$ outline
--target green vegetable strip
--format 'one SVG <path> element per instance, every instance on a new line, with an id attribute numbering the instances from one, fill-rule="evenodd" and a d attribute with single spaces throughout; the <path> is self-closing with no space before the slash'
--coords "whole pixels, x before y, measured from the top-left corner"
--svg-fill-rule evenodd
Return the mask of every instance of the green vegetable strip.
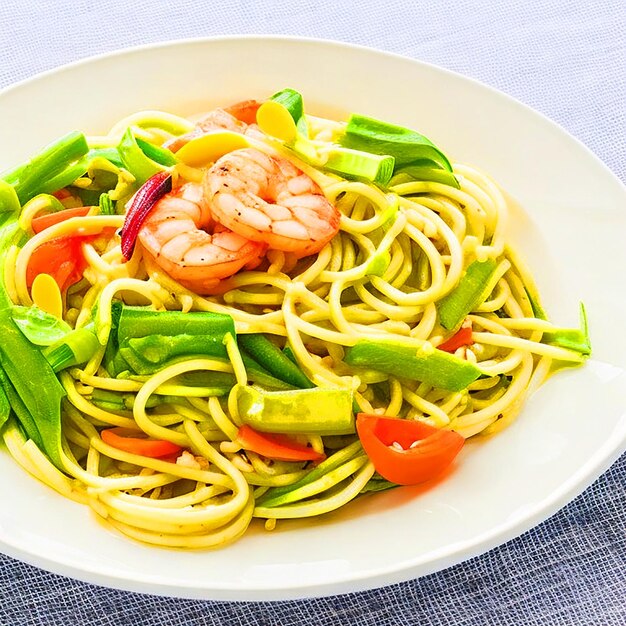
<path id="1" fill-rule="evenodd" d="M 12 216 L 19 214 L 21 207 L 18 197 L 13 187 L 9 184 L 1 180 L 0 181 L 0 224 Z"/>
<path id="2" fill-rule="evenodd" d="M 50 194 L 54 193 L 59 190 L 71 185 L 75 181 L 86 173 L 89 163 L 89 159 L 82 159 L 70 165 L 54 176 L 41 184 L 40 188 L 40 192 Z"/>
<path id="3" fill-rule="evenodd" d="M 548 344 L 565 348 L 578 352 L 583 355 L 588 356 L 591 354 L 591 344 L 585 307 L 583 303 L 580 304 L 580 329 L 560 329 L 554 332 L 544 333 L 541 341 Z"/>
<path id="4" fill-rule="evenodd" d="M 538 319 L 547 321 L 548 317 L 541 305 L 537 294 L 533 294 L 526 286 L 525 291 L 531 306 L 534 316 Z"/>
<path id="5" fill-rule="evenodd" d="M 257 506 L 276 506 L 275 502 L 284 495 L 315 481 L 349 461 L 362 451 L 361 442 L 357 441 L 334 453 L 334 454 L 323 461 L 296 482 L 283 487 L 275 487 L 268 490 L 257 502 Z"/>
<path id="6" fill-rule="evenodd" d="M 106 370 L 110 376 L 116 377 L 123 372 L 129 372 L 131 369 L 119 352 L 118 335 L 118 328 L 119 322 L 124 305 L 120 302 L 113 302 L 110 307 L 111 323 L 111 328 L 108 334 L 108 341 L 106 345 L 103 361 Z M 96 305 L 96 309 L 93 316 L 96 321 L 96 325 L 97 335 L 101 330 L 99 323 L 99 309 Z"/>
<path id="7" fill-rule="evenodd" d="M 142 375 L 150 375 L 169 365 L 179 357 L 188 357 L 197 356 L 212 357 L 227 362 L 225 349 L 223 344 L 216 344 L 213 337 L 205 337 L 196 335 L 182 337 L 182 342 L 178 342 L 179 337 L 173 337 L 153 335 L 145 338 L 130 339 L 129 342 L 143 342 L 132 346 L 124 341 L 118 349 L 112 348 L 105 353 L 106 368 L 110 375 L 114 376 L 126 370 Z M 273 376 L 246 354 L 241 354 L 248 376 L 249 380 L 265 388 L 284 390 L 294 389 L 293 386 Z M 146 359 L 137 347 L 143 345 L 151 345 L 150 360 Z M 234 377 L 228 387 L 231 388 L 235 384 Z"/>
<path id="8" fill-rule="evenodd" d="M 16 223 L 21 207 L 14 188 L 6 182 L 0 179 L 0 260 L 6 253 L 6 251 L 11 245 L 17 229 Z M 0 291 L 4 291 L 3 278 L 3 273 L 0 277 Z"/>
<path id="9" fill-rule="evenodd" d="M 0 174 L 0 181 L 4 182 L 12 186 L 18 182 L 20 173 L 26 169 L 28 163 L 17 166 L 10 170 L 6 170 Z"/>
<path id="10" fill-rule="evenodd" d="M 222 341 L 225 334 L 216 334 L 207 335 L 195 335 L 183 334 L 175 336 L 163 335 L 148 335 L 144 337 L 128 338 L 123 339 L 119 337 L 119 351 L 126 361 L 139 373 L 149 373 L 145 370 L 153 371 L 155 365 L 160 365 L 174 357 L 190 354 L 224 358 L 228 355 Z"/>
<path id="11" fill-rule="evenodd" d="M 453 391 L 460 391 L 481 376 L 481 370 L 472 363 L 436 349 L 427 341 L 420 350 L 392 340 L 360 340 L 355 346 L 347 348 L 344 360 L 349 365 L 364 367 L 402 378 L 417 380 L 437 388 Z"/>
<path id="12" fill-rule="evenodd" d="M 63 172 L 74 162 L 86 154 L 89 149 L 83 133 L 72 132 L 47 147 L 28 162 L 11 171 L 4 174 L 3 179 L 11 183 L 14 187 L 21 204 L 23 204 L 37 195 L 49 191 L 49 182 Z M 54 191 L 62 187 L 57 187 Z"/>
<path id="13" fill-rule="evenodd" d="M 377 276 L 382 277 L 387 270 L 391 261 L 391 255 L 388 250 L 382 249 L 384 250 L 378 250 L 370 259 L 367 266 L 366 275 L 369 276 Z"/>
<path id="14" fill-rule="evenodd" d="M 28 340 L 35 345 L 44 346 L 49 346 L 61 339 L 71 331 L 71 327 L 65 322 L 57 317 L 52 315 L 33 305 L 29 307 L 14 305 L 11 310 L 12 319 Z"/>
<path id="15" fill-rule="evenodd" d="M 294 352 L 293 351 L 289 345 L 285 345 L 285 346 L 282 351 L 283 354 L 293 363 L 297 365 L 298 365 L 297 359 Z"/>
<path id="16" fill-rule="evenodd" d="M 112 346 L 112 342 L 109 342 L 106 349 L 104 359 L 103 359 L 105 368 L 110 377 L 117 377 L 124 372 L 133 373 L 131 366 L 128 364 L 118 350 Z"/>
<path id="17" fill-rule="evenodd" d="M 93 189 L 86 189 L 77 187 L 73 190 L 78 196 L 82 202 L 83 206 L 94 207 L 99 205 L 99 200 L 101 193 L 101 191 Z"/>
<path id="18" fill-rule="evenodd" d="M 339 142 L 345 147 L 381 155 L 389 155 L 395 158 L 396 168 L 418 160 L 430 163 L 432 167 L 444 169 L 451 172 L 452 168 L 446 156 L 427 138 L 413 130 L 357 114 L 352 114 L 348 122 L 345 133 Z"/>
<path id="19" fill-rule="evenodd" d="M 2 383 L 0 381 L 0 431 L 8 419 L 10 415 L 11 411 L 11 406 L 5 391 Z"/>
<path id="20" fill-rule="evenodd" d="M 390 186 L 401 184 L 407 182 L 419 181 L 436 182 L 460 189 L 460 185 L 456 177 L 450 172 L 446 170 L 423 165 L 410 164 L 397 170 L 390 182 Z"/>
<path id="21" fill-rule="evenodd" d="M 274 376 L 246 353 L 240 350 L 241 357 L 248 376 L 248 380 L 266 389 L 279 390 L 293 390 L 295 386 L 281 379 Z"/>
<path id="22" fill-rule="evenodd" d="M 44 350 L 43 354 L 55 372 L 77 365 L 85 363 L 94 356 L 100 346 L 93 323 L 71 331 L 58 341 Z"/>
<path id="23" fill-rule="evenodd" d="M 76 365 L 77 363 L 74 353 L 69 346 L 65 344 L 62 344 L 53 350 L 45 350 L 43 353 L 46 359 L 55 372 L 58 372 L 69 367 Z"/>
<path id="24" fill-rule="evenodd" d="M 380 479 L 372 478 L 367 484 L 361 491 L 360 494 L 366 493 L 382 491 L 397 487 L 400 485 L 390 482 L 384 479 Z"/>
<path id="25" fill-rule="evenodd" d="M 4 369 L 0 366 L 0 386 L 7 399 L 11 408 L 28 437 L 33 440 L 38 447 L 43 450 L 45 449 L 42 438 L 35 420 L 30 412 L 15 389 Z"/>
<path id="26" fill-rule="evenodd" d="M 385 153 L 374 153 L 370 150 L 353 150 L 350 146 L 333 148 L 326 156 L 326 161 L 323 165 L 324 169 L 350 180 L 361 180 L 385 186 L 389 183 L 394 171 L 395 158 Z M 305 140 L 308 136 L 308 129 L 304 109 L 303 99 L 300 93 L 292 89 L 287 88 L 273 95 L 270 99 L 279 103 L 287 109 L 295 123 L 300 136 L 291 147 L 307 161 L 307 156 L 312 157 L 315 153 L 314 146 Z"/>
<path id="27" fill-rule="evenodd" d="M 112 334 L 114 344 L 106 357 L 109 362 L 116 362 L 116 352 L 138 374 L 151 374 L 174 357 L 191 354 L 227 358 L 227 352 L 223 342 L 224 336 L 228 333 L 235 337 L 234 323 L 231 316 L 207 312 L 155 311 L 142 307 L 130 307 L 114 304 L 112 310 L 118 332 Z"/>
<path id="28" fill-rule="evenodd" d="M 385 186 L 390 182 L 394 170 L 395 159 L 388 155 L 374 155 L 370 153 L 346 148 L 335 148 L 329 152 L 328 159 L 324 164 L 324 169 L 350 179 L 364 180 Z"/>
<path id="29" fill-rule="evenodd" d="M 91 395 L 91 402 L 97 406 L 109 410 L 120 411 L 133 409 L 136 399 L 136 394 L 115 392 L 96 388 Z M 189 406 L 185 396 L 162 395 L 155 393 L 145 402 L 145 408 L 153 408 L 165 404 L 171 404 Z M 203 388 L 202 391 L 211 396 L 223 396 L 228 394 L 230 390 L 228 387 L 216 387 L 212 388 Z"/>
<path id="30" fill-rule="evenodd" d="M 86 160 L 90 161 L 96 158 L 101 158 L 105 159 L 117 167 L 120 168 L 124 167 L 124 165 L 118 150 L 115 148 L 93 148 L 87 153 Z"/>
<path id="31" fill-rule="evenodd" d="M 207 371 L 196 371 L 186 373 L 179 376 L 173 382 L 179 382 L 187 386 L 223 387 L 229 390 L 237 383 L 234 374 L 225 372 Z M 242 353 L 242 358 L 249 380 L 254 383 L 266 388 L 280 390 L 287 390 L 295 388 L 281 380 L 274 377 L 260 366 L 255 360 Z"/>
<path id="32" fill-rule="evenodd" d="M 319 494 L 329 490 L 348 478 L 353 474 L 369 460 L 365 454 L 352 459 L 346 463 L 333 470 L 327 472 L 321 477 L 314 482 L 310 482 L 306 485 L 293 489 L 288 492 L 267 501 L 263 506 L 268 507 L 276 507 L 303 500 Z"/>
<path id="33" fill-rule="evenodd" d="M 102 164 L 102 160 L 106 161 L 116 168 L 123 168 L 124 166 L 117 149 L 112 149 L 105 149 L 91 150 L 88 154 L 58 173 L 58 174 L 42 184 L 41 188 L 42 192 L 48 193 L 52 193 L 71 185 L 79 178 L 83 177 L 98 159 Z M 93 193 L 93 203 L 90 199 L 87 204 L 95 204 L 95 199 L 97 199 L 97 190 L 87 189 L 79 189 L 78 192 L 82 197 L 89 193 Z"/>
<path id="34" fill-rule="evenodd" d="M 13 304 L 6 291 L 4 285 L 0 280 L 0 326 L 3 330 L 2 341 L 0 345 L 0 364 L 5 376 L 4 389 L 18 417 L 31 437 L 57 467 L 62 468 L 60 453 L 61 441 L 61 426 L 60 405 L 65 392 L 49 364 L 38 349 L 30 343 L 14 323 L 12 317 Z M 0 231 L 0 276 L 4 276 L 4 264 L 6 260 L 6 253 L 13 241 L 17 230 L 16 215 L 10 215 Z M 32 428 L 31 420 L 36 423 L 36 427 Z M 29 430 L 25 423 L 31 424 Z M 11 396 L 14 389 L 15 397 Z"/>
<path id="35" fill-rule="evenodd" d="M 179 161 L 170 150 L 152 144 L 136 136 L 135 140 L 137 144 L 148 158 L 161 165 L 168 167 L 176 165 Z"/>
<path id="36" fill-rule="evenodd" d="M 132 338 L 145 337 L 149 335 L 166 335 L 174 337 L 178 335 L 210 335 L 218 337 L 221 341 L 226 333 L 230 333 L 235 337 L 234 323 L 230 315 L 208 312 L 156 311 L 144 307 L 125 306 L 115 302 L 112 309 L 112 317 L 117 320 L 117 334 L 119 338 Z"/>
<path id="37" fill-rule="evenodd" d="M 101 193 L 98 200 L 98 204 L 100 208 L 100 215 L 116 215 L 116 209 L 115 204 L 108 193 Z"/>
<path id="38" fill-rule="evenodd" d="M 174 379 L 170 380 L 170 384 L 181 384 L 187 386 L 193 386 L 206 387 L 211 386 L 231 388 L 236 384 L 236 380 L 234 374 L 226 372 L 210 371 L 202 370 L 204 371 L 190 371 L 179 375 Z"/>
<path id="39" fill-rule="evenodd" d="M 270 99 L 284 106 L 289 112 L 295 123 L 298 130 L 304 137 L 308 137 L 308 131 L 304 114 L 304 110 L 303 99 L 300 93 L 290 88 L 286 88 L 273 95 Z"/>
<path id="40" fill-rule="evenodd" d="M 469 313 L 486 300 L 494 286 L 490 281 L 497 267 L 496 259 L 489 259 L 485 261 L 475 261 L 469 265 L 465 273 L 454 290 L 440 300 L 437 304 L 441 325 L 448 330 L 452 330 L 458 327 Z"/>
<path id="41" fill-rule="evenodd" d="M 135 398 L 135 394 L 121 393 L 95 388 L 91 395 L 91 402 L 98 407 L 108 410 L 132 410 Z M 153 395 L 147 401 L 145 407 L 150 408 L 154 407 L 155 396 Z"/>
<path id="42" fill-rule="evenodd" d="M 238 343 L 251 357 L 271 374 L 275 377 L 297 388 L 314 388 L 313 384 L 304 374 L 297 365 L 292 362 L 277 346 L 262 334 L 242 334 L 238 336 Z"/>
<path id="43" fill-rule="evenodd" d="M 116 303 L 111 306 L 113 327 L 105 356 L 105 363 L 110 375 L 116 375 L 128 369 L 138 374 L 149 375 L 160 369 L 173 359 L 185 355 L 201 355 L 224 359 L 229 358 L 223 342 L 224 336 L 229 333 L 235 337 L 234 323 L 231 316 L 208 312 L 152 311 L 143 307 L 131 307 Z M 244 353 L 242 357 L 251 381 L 268 388 L 285 390 L 292 389 L 295 385 L 288 380 L 277 377 L 253 358 Z M 234 385 L 234 379 L 229 387 Z"/>
<path id="44" fill-rule="evenodd" d="M 125 167 L 136 179 L 138 185 L 142 185 L 153 175 L 165 169 L 163 165 L 152 159 L 146 155 L 139 145 L 130 128 L 128 128 L 122 137 L 117 148 Z"/>

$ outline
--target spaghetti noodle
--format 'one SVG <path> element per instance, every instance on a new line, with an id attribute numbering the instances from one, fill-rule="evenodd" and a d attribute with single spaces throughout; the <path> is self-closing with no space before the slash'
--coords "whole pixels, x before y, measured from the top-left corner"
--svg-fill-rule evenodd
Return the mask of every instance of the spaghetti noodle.
<path id="1" fill-rule="evenodd" d="M 565 332 L 544 318 L 532 277 L 506 242 L 507 202 L 496 185 L 485 175 L 461 163 L 449 168 L 456 185 L 436 180 L 418 180 L 399 170 L 385 185 L 335 173 L 323 163 L 346 125 L 307 115 L 307 142 L 283 140 L 257 129 L 245 138 L 251 148 L 288 161 L 313 180 L 340 215 L 337 234 L 315 254 L 302 256 L 270 248 L 258 266 L 221 279 L 213 294 L 201 295 L 175 281 L 140 244 L 127 261 L 121 251 L 119 233 L 137 185 L 130 182 L 126 164 L 110 163 L 109 175 L 98 174 L 97 163 L 55 196 L 39 195 L 24 204 L 19 225 L 26 237 L 5 254 L 4 287 L 15 305 L 33 307 L 30 270 L 36 251 L 51 243 L 78 237 L 83 267 L 80 278 L 64 293 L 64 320 L 73 329 L 92 329 L 99 343 L 88 359 L 58 372 L 65 395 L 61 412 L 60 467 L 51 462 L 14 419 L 3 428 L 9 451 L 26 470 L 64 495 L 86 503 L 111 526 L 134 539 L 156 545 L 189 548 L 216 548 L 242 537 L 253 518 L 262 518 L 271 529 L 276 520 L 320 515 L 343 506 L 363 492 L 394 486 L 377 472 L 376 462 L 355 430 L 333 434 L 297 431 L 290 441 L 318 456 L 316 461 L 290 460 L 257 452 L 241 436 L 242 428 L 253 424 L 242 410 L 241 389 L 253 385 L 264 393 L 292 393 L 293 383 L 271 391 L 277 375 L 256 370 L 241 338 L 261 334 L 297 368 L 312 389 L 340 389 L 350 393 L 354 412 L 412 421 L 465 437 L 495 432 L 515 418 L 529 392 L 540 385 L 557 364 L 579 365 L 589 353 L 558 339 Z M 232 318 L 236 337 L 226 332 L 223 356 L 198 353 L 177 354 L 149 372 L 114 367 L 110 347 L 116 339 L 117 312 L 121 303 L 148 311 L 206 312 Z M 148 112 L 119 121 L 108 136 L 91 139 L 90 149 L 111 150 L 130 127 L 141 148 L 143 142 L 163 151 L 172 138 L 206 136 L 212 130 L 170 115 Z M 33 235 L 33 221 L 56 203 L 90 205 L 82 191 L 96 186 L 98 176 L 105 179 L 117 205 L 116 214 L 106 215 L 95 205 L 88 215 L 60 221 Z M 476 375 L 464 384 L 455 379 L 443 385 L 404 371 L 403 355 L 433 355 L 446 355 L 445 367 L 474 368 Z M 213 161 L 201 166 L 180 160 L 165 165 L 144 145 L 145 155 L 157 169 L 171 172 L 173 189 L 202 180 Z M 449 300 L 473 274 L 489 270 L 475 288 L 463 287 L 473 300 L 455 323 L 442 324 L 446 307 L 457 315 L 458 303 Z M 133 440 L 170 443 L 175 453 L 152 457 L 114 445 L 114 436 Z M 398 349 L 397 363 L 380 366 L 377 349 Z M 387 447 L 410 453 L 396 441 Z"/>

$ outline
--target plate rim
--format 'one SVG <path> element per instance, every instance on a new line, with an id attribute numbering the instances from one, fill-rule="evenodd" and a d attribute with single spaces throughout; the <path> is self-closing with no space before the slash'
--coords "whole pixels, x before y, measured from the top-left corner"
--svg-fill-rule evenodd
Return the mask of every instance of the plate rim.
<path id="1" fill-rule="evenodd" d="M 171 39 L 134 45 L 91 55 L 41 71 L 31 76 L 23 78 L 0 89 L 0 97 L 24 87 L 33 82 L 53 76 L 58 73 L 95 62 L 155 49 L 224 41 L 283 41 L 291 43 L 310 43 L 341 48 L 361 50 L 361 51 L 421 65 L 437 72 L 450 75 L 459 80 L 468 82 L 488 91 L 494 96 L 503 99 L 548 123 L 572 140 L 582 149 L 622 187 L 622 191 L 626 192 L 626 185 L 610 167 L 588 146 L 581 140 L 570 132 L 560 123 L 515 97 L 478 79 L 444 67 L 437 64 L 398 53 L 369 46 L 338 40 L 318 37 L 275 34 L 261 34 L 244 33 L 236 34 Z"/>
<path id="2" fill-rule="evenodd" d="M 417 563 L 401 562 L 385 568 L 377 568 L 374 574 L 369 569 L 357 575 L 352 573 L 337 577 L 326 583 L 296 583 L 292 585 L 277 587 L 249 584 L 245 587 L 236 583 L 206 586 L 200 584 L 192 588 L 166 582 L 158 582 L 141 575 L 131 578 L 99 571 L 94 568 L 80 568 L 70 561 L 54 560 L 5 541 L 4 532 L 0 527 L 0 545 L 2 552 L 8 556 L 55 574 L 103 587 L 168 597 L 233 601 L 238 602 L 291 600 L 340 595 L 383 587 L 423 577 L 454 566 L 481 555 L 522 535 L 550 518 L 588 488 L 594 482 L 626 451 L 626 422 L 621 427 L 623 442 L 618 441 L 613 445 L 610 439 L 567 481 L 557 490 L 520 515 L 512 516 L 507 521 L 465 541 L 449 544 L 444 548 L 428 553 L 428 562 Z"/>

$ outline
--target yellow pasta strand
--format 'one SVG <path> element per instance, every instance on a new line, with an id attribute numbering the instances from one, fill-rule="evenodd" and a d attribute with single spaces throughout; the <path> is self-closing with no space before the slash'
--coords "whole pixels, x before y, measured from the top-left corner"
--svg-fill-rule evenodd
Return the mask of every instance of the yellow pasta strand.
<path id="1" fill-rule="evenodd" d="M 286 158 L 311 177 L 339 212 L 339 232 L 317 254 L 301 258 L 296 253 L 269 249 L 259 265 L 222 280 L 215 295 L 197 295 L 172 278 L 138 243 L 130 261 L 122 256 L 119 237 L 80 244 L 86 264 L 83 279 L 63 295 L 63 319 L 76 329 L 94 322 L 100 346 L 87 362 L 58 374 L 67 396 L 62 403 L 61 472 L 11 424 L 2 431 L 9 452 L 24 469 L 64 495 L 89 505 L 97 515 L 123 534 L 151 545 L 212 550 L 236 540 L 246 531 L 253 517 L 263 518 L 271 529 L 277 520 L 322 515 L 347 504 L 365 488 L 376 471 L 363 452 L 356 433 L 336 437 L 300 434 L 296 439 L 324 455 L 345 454 L 343 464 L 306 482 L 314 465 L 273 459 L 242 448 L 237 435 L 247 416 L 239 414 L 236 392 L 226 390 L 189 382 L 188 372 L 209 372 L 247 386 L 246 355 L 229 333 L 224 339 L 228 361 L 193 354 L 176 357 L 148 376 L 106 371 L 113 351 L 113 302 L 146 303 L 153 310 L 207 311 L 231 316 L 237 333 L 265 333 L 289 356 L 316 386 L 347 388 L 353 395 L 356 410 L 424 422 L 468 436 L 499 431 L 516 418 L 525 398 L 549 376 L 555 362 L 577 365 L 585 359 L 577 351 L 541 342 L 544 334 L 563 330 L 534 313 L 539 297 L 531 274 L 506 240 L 509 200 L 487 176 L 465 165 L 453 165 L 460 188 L 407 178 L 387 190 L 361 181 L 347 181 L 321 168 L 346 124 L 308 116 L 311 155 L 304 162 L 291 147 L 258 131 L 245 135 L 245 142 L 268 154 Z M 494 260 L 496 269 L 485 288 L 486 296 L 462 321 L 472 329 L 472 344 L 460 346 L 454 354 L 478 366 L 483 376 L 461 391 L 442 390 L 429 384 L 346 363 L 347 351 L 360 340 L 392 340 L 410 348 L 440 346 L 455 332 L 441 327 L 438 301 L 455 290 L 472 261 Z M 37 247 L 57 237 L 98 234 L 123 227 L 124 215 L 91 215 L 68 219 L 32 236 L 32 220 L 39 212 L 60 207 L 51 196 L 40 195 L 25 205 L 18 224 L 31 238 L 7 251 L 3 280 L 8 296 L 15 304 L 32 305 L 27 278 L 28 261 Z M 146 110 L 119 121 L 106 136 L 89 138 L 92 146 L 114 147 L 129 126 L 143 140 L 158 145 L 196 129 L 192 122 L 164 112 Z M 121 435 L 171 442 L 177 451 L 166 457 L 151 458 L 107 444 L 100 433 L 114 426 Z M 171 168 L 174 186 L 204 181 L 206 169 L 181 163 Z M 282 506 L 266 506 L 261 499 L 280 492 L 285 497 Z M 120 213 L 131 197 L 117 198 Z M 89 173 L 79 184 L 90 185 Z"/>

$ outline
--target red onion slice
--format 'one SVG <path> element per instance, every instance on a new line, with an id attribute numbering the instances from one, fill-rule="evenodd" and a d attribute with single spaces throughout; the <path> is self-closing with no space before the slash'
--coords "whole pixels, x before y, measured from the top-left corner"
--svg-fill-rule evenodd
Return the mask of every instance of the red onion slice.
<path id="1" fill-rule="evenodd" d="M 131 202 L 126 214 L 124 223 L 121 234 L 121 248 L 124 259 L 129 260 L 132 254 L 138 234 L 146 218 L 154 206 L 161 198 L 172 190 L 172 178 L 170 173 L 166 171 L 162 171 L 155 174 L 147 180 L 137 192 Z"/>

